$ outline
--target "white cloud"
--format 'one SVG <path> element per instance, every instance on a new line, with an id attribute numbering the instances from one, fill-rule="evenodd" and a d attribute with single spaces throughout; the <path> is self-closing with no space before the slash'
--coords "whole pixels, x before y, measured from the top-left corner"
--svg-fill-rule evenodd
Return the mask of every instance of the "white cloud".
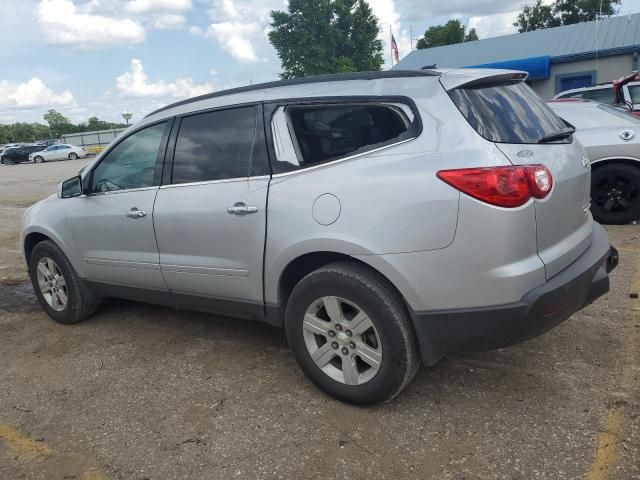
<path id="1" fill-rule="evenodd" d="M 400 16 L 394 0 L 370 0 L 369 3 L 375 15 L 378 19 L 380 28 L 378 38 L 381 39 L 383 46 L 383 57 L 387 68 L 391 66 L 390 28 L 390 26 L 398 46 L 400 60 L 410 52 L 410 37 L 406 29 L 402 29 L 400 23 Z"/>
<path id="2" fill-rule="evenodd" d="M 66 90 L 62 92 L 55 92 L 44 84 L 39 78 L 34 77 L 26 82 L 18 84 L 12 84 L 5 80 L 0 80 L 0 106 L 11 108 L 27 108 L 41 106 L 49 107 L 58 106 L 71 106 L 75 105 L 75 99 L 73 95 L 70 91 Z"/>
<path id="3" fill-rule="evenodd" d="M 126 12 L 134 14 L 140 14 L 156 12 L 184 12 L 191 9 L 192 5 L 192 0 L 131 0 L 125 4 L 124 9 Z"/>
<path id="4" fill-rule="evenodd" d="M 159 29 L 180 29 L 185 25 L 186 21 L 186 16 L 179 14 L 162 14 L 157 18 L 153 24 L 154 28 Z"/>
<path id="5" fill-rule="evenodd" d="M 516 33 L 518 29 L 512 25 L 516 21 L 519 11 L 512 11 L 499 14 L 484 16 L 475 16 L 468 19 L 468 29 L 475 28 L 480 39 Z"/>
<path id="6" fill-rule="evenodd" d="M 228 53 L 237 61 L 249 63 L 260 61 L 259 60 L 254 43 L 255 38 L 261 36 L 262 28 L 258 22 L 250 23 L 229 22 L 212 23 L 205 32 L 205 36 L 213 39 Z"/>
<path id="7" fill-rule="evenodd" d="M 162 80 L 155 82 L 150 82 L 145 72 L 141 60 L 133 58 L 131 61 L 129 70 L 116 78 L 116 89 L 122 95 L 128 97 L 163 97 L 186 98 L 204 94 L 213 91 L 214 87 L 212 83 L 195 84 L 191 77 L 180 78 L 172 82 L 166 82 Z"/>
<path id="8" fill-rule="evenodd" d="M 145 30 L 139 23 L 130 19 L 123 19 L 102 15 L 78 13 L 75 4 L 70 0 L 41 0 L 37 9 L 37 20 L 42 34 L 47 42 L 60 45 L 68 45 L 80 49 L 89 49 L 109 45 L 138 43 L 143 41 L 145 37 Z"/>
<path id="9" fill-rule="evenodd" d="M 266 30 L 270 22 L 270 10 L 286 9 L 286 0 L 211 0 L 211 8 L 207 11 L 212 22 L 206 29 L 194 26 L 189 29 L 190 33 L 208 38 L 215 42 L 236 61 L 240 63 L 252 63 L 263 61 L 265 56 L 274 56 L 273 50 L 270 46 L 266 34 Z"/>

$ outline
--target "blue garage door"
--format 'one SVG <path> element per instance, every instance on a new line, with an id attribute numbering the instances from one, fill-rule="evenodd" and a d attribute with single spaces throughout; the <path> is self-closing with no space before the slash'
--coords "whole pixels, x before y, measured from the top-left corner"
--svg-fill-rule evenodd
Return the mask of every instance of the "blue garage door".
<path id="1" fill-rule="evenodd" d="M 564 91 L 577 88 L 588 87 L 593 85 L 593 80 L 592 75 L 580 75 L 582 76 L 569 77 L 561 78 L 559 91 Z"/>

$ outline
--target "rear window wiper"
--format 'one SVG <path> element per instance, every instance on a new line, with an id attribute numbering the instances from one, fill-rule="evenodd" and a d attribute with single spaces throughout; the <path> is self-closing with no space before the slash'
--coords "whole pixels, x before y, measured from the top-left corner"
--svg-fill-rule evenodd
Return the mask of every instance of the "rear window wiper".
<path id="1" fill-rule="evenodd" d="M 575 127 L 567 127 L 544 136 L 538 140 L 538 143 L 546 143 L 551 142 L 556 140 L 560 140 L 568 137 L 575 133 Z"/>

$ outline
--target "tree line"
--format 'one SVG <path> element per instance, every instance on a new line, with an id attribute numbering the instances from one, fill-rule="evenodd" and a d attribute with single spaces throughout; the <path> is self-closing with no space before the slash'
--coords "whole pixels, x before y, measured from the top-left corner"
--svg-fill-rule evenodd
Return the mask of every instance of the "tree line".
<path id="1" fill-rule="evenodd" d="M 11 143 L 31 142 L 49 139 L 59 139 L 63 134 L 77 133 L 118 128 L 124 128 L 125 124 L 103 121 L 96 117 L 91 117 L 85 122 L 74 124 L 66 117 L 56 110 L 50 109 L 43 117 L 46 124 L 39 123 L 19 122 L 8 124 L 0 124 L 0 144 Z"/>
<path id="2" fill-rule="evenodd" d="M 271 29 L 268 36 L 281 61 L 282 67 L 281 78 L 289 78 L 323 74 L 380 70 L 384 64 L 383 53 L 383 42 L 378 38 L 379 28 L 378 20 L 366 0 L 290 0 L 286 11 L 271 11 Z M 600 16 L 615 15 L 622 0 L 556 0 L 550 4 L 537 0 L 532 4 L 524 6 L 514 25 L 522 32 L 594 20 Z M 121 123 L 106 122 L 93 117 L 77 125 L 73 124 L 63 114 L 50 109 L 43 117 L 47 124 L 20 122 L 8 125 L 0 125 L 0 143 L 33 141 L 59 137 L 64 134 L 124 127 Z M 417 49 L 423 49 L 480 39 L 474 29 L 467 30 L 460 20 L 454 19 L 443 24 L 429 27 L 417 43 Z"/>
<path id="3" fill-rule="evenodd" d="M 320 74 L 380 70 L 384 64 L 382 43 L 378 37 L 379 27 L 378 21 L 366 0 L 289 0 L 287 11 L 272 11 L 269 39 L 281 60 L 283 71 L 280 77 L 288 78 Z M 532 4 L 524 6 L 514 25 L 520 33 L 534 30 L 595 20 L 600 16 L 610 16 L 617 13 L 621 0 L 556 0 L 549 5 L 537 0 Z M 418 50 L 471 41 L 480 39 L 475 29 L 468 30 L 460 20 L 454 19 L 443 24 L 429 27 L 417 43 Z"/>

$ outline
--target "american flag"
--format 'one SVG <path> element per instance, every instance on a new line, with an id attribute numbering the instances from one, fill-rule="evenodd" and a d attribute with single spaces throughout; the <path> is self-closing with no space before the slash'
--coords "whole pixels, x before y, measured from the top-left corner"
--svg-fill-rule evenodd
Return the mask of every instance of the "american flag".
<path id="1" fill-rule="evenodd" d="M 399 62 L 399 52 L 397 43 L 392 33 L 391 36 L 391 48 L 393 56 L 394 60 L 395 58 L 396 63 Z"/>

